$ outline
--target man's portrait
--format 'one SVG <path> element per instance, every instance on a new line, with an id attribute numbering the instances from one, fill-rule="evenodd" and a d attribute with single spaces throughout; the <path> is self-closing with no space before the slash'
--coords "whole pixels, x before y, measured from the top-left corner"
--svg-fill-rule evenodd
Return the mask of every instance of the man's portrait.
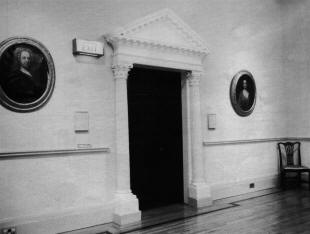
<path id="1" fill-rule="evenodd" d="M 38 72 L 42 63 L 43 58 L 36 58 L 36 61 L 34 61 L 35 57 L 33 51 L 29 48 L 20 46 L 15 49 L 13 53 L 13 62 L 12 67 L 8 73 L 6 78 L 2 86 L 4 91 L 8 97 L 17 102 L 24 103 L 29 103 L 34 101 L 38 99 L 43 94 L 46 84 L 46 74 Z M 40 75 L 40 77 L 37 76 Z"/>
<path id="2" fill-rule="evenodd" d="M 231 96 L 231 102 L 236 113 L 241 116 L 246 116 L 252 113 L 253 110 L 255 105 L 256 93 L 256 89 L 255 82 L 251 73 L 247 71 L 239 71 L 234 77 L 231 84 L 231 88 L 230 92 Z"/>
<path id="3" fill-rule="evenodd" d="M 15 43 L 3 49 L 0 55 L 0 80 L 2 104 L 7 104 L 14 109 L 14 105 L 18 106 L 18 108 L 23 108 L 34 107 L 42 98 L 43 100 L 48 90 L 53 90 L 53 81 L 51 75 L 54 74 L 54 68 L 48 60 L 46 54 L 38 47 L 32 44 L 23 42 L 25 43 Z"/>

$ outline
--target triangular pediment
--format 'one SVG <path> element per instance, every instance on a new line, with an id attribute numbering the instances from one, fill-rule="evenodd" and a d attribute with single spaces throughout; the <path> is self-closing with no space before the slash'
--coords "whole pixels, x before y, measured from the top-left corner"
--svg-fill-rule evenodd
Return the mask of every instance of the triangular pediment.
<path id="1" fill-rule="evenodd" d="M 139 19 L 125 26 L 114 31 L 111 35 L 115 38 L 129 40 L 137 42 L 155 44 L 160 46 L 164 46 L 171 47 L 182 50 L 187 50 L 194 51 L 200 53 L 206 54 L 208 51 L 206 46 L 202 40 L 197 33 L 196 33 L 172 11 L 168 9 L 165 9 L 155 13 Z"/>

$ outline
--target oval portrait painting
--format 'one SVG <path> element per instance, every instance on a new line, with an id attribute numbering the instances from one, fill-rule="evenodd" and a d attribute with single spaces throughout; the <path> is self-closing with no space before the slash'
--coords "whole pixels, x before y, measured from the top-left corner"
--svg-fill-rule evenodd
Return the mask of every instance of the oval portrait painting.
<path id="1" fill-rule="evenodd" d="M 256 87 L 254 79 L 251 73 L 247 71 L 244 70 L 239 72 L 233 77 L 231 84 L 230 91 L 230 97 L 232 105 L 236 113 L 241 116 L 246 116 L 250 115 L 253 111 L 255 106 L 256 98 Z"/>
<path id="2" fill-rule="evenodd" d="M 47 49 L 39 42 L 31 38 L 19 37 L 14 37 L 3 41 L 0 45 L 0 101 L 3 106 L 11 110 L 21 112 L 27 112 L 36 110 L 43 106 L 47 102 L 51 95 L 54 87 L 55 79 L 55 73 L 54 64 L 51 56 Z"/>

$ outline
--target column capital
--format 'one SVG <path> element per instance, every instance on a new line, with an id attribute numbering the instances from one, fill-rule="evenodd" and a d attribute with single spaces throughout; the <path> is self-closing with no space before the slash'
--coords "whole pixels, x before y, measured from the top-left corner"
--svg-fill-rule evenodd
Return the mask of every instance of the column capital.
<path id="1" fill-rule="evenodd" d="M 191 71 L 186 74 L 186 75 L 189 82 L 189 85 L 192 86 L 199 86 L 201 78 L 203 74 L 203 72 L 201 71 Z"/>
<path id="2" fill-rule="evenodd" d="M 129 70 L 134 66 L 132 64 L 124 63 L 122 64 L 116 64 L 112 66 L 112 68 L 115 80 L 116 79 L 126 79 L 128 78 L 128 74 Z"/>

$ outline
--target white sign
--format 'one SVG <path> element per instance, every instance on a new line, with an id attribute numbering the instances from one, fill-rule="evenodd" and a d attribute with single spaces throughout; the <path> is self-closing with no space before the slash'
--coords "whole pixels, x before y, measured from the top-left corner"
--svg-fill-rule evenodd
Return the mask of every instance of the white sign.
<path id="1" fill-rule="evenodd" d="M 76 55 L 86 55 L 100 57 L 104 55 L 104 47 L 102 42 L 95 41 L 91 41 L 79 39 L 73 39 L 73 54 Z"/>
<path id="2" fill-rule="evenodd" d="M 216 114 L 208 114 L 208 129 L 212 130 L 216 129 Z"/>
<path id="3" fill-rule="evenodd" d="M 76 113 L 75 111 L 74 119 L 75 131 L 76 133 L 83 132 L 88 132 L 89 130 L 89 113 L 86 111 L 77 111 Z"/>

